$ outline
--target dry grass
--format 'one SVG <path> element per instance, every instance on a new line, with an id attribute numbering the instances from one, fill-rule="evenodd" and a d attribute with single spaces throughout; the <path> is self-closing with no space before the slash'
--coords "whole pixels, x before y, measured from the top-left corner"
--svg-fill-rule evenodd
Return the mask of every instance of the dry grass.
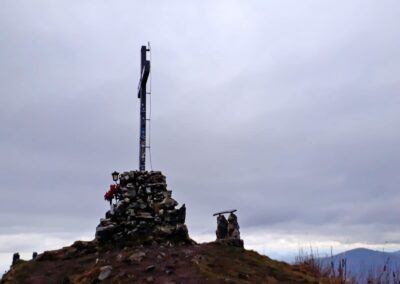
<path id="1" fill-rule="evenodd" d="M 347 261 L 345 258 L 341 259 L 337 268 L 332 260 L 329 265 L 325 265 L 322 261 L 317 249 L 316 252 L 311 246 L 310 249 L 306 250 L 302 248 L 300 249 L 298 254 L 295 259 L 295 265 L 299 267 L 302 270 L 312 275 L 316 278 L 322 283 L 337 284 L 354 284 L 359 283 L 350 275 L 350 271 L 347 270 Z"/>

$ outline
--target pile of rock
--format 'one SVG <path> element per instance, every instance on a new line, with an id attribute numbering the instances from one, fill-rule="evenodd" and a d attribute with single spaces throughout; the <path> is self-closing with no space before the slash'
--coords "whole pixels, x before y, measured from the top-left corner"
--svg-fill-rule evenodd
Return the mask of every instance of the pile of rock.
<path id="1" fill-rule="evenodd" d="M 239 229 L 240 229 L 238 222 L 237 217 L 234 213 L 235 209 L 234 211 L 228 211 L 216 213 L 217 217 L 217 231 L 216 229 L 217 242 L 219 242 L 234 246 L 240 247 L 244 246 L 243 240 L 240 239 L 240 233 Z M 223 214 L 229 212 L 230 214 L 227 220 Z"/>
<path id="2" fill-rule="evenodd" d="M 119 185 L 120 191 L 116 203 L 111 205 L 111 209 L 106 212 L 106 218 L 100 219 L 100 223 L 96 229 L 96 239 L 101 242 L 116 241 L 130 241 L 136 243 L 156 242 L 159 243 L 169 242 L 174 243 L 185 243 L 192 242 L 188 235 L 188 231 L 185 223 L 186 209 L 184 204 L 178 209 L 175 208 L 179 203 L 171 197 L 173 191 L 167 190 L 166 178 L 160 171 L 131 171 L 120 174 L 119 179 Z"/>

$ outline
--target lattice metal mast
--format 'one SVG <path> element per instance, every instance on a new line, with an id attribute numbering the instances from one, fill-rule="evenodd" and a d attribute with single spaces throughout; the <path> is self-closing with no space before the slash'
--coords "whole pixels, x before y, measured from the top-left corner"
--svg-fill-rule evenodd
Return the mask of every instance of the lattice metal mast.
<path id="1" fill-rule="evenodd" d="M 141 60 L 140 79 L 138 89 L 138 97 L 140 100 L 140 127 L 139 150 L 139 171 L 145 171 L 146 163 L 146 108 L 147 110 L 146 102 L 146 98 L 147 94 L 146 87 L 150 72 L 150 62 L 147 58 L 147 52 L 151 50 L 145 46 L 141 46 Z"/>

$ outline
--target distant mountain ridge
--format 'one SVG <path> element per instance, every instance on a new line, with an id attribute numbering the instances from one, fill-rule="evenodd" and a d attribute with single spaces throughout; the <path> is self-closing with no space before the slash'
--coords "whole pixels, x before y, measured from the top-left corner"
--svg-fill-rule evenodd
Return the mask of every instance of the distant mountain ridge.
<path id="1" fill-rule="evenodd" d="M 346 258 L 346 268 L 349 274 L 350 274 L 360 281 L 365 281 L 368 276 L 378 277 L 387 277 L 392 278 L 394 272 L 397 277 L 400 272 L 400 251 L 390 252 L 379 251 L 363 248 L 357 248 L 334 255 L 331 257 L 326 257 L 320 258 L 322 265 L 328 267 L 329 267 L 333 261 L 336 271 L 341 260 Z"/>

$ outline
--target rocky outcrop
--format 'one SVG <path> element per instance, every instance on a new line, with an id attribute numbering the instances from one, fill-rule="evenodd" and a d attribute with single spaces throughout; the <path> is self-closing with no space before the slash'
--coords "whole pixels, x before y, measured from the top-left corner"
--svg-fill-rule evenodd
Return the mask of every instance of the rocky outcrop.
<path id="1" fill-rule="evenodd" d="M 172 198 L 172 191 L 167 190 L 166 178 L 160 171 L 131 171 L 122 173 L 119 178 L 119 192 L 116 203 L 111 205 L 110 210 L 106 212 L 105 218 L 100 219 L 100 223 L 96 229 L 96 239 L 100 242 L 123 241 L 137 243 L 163 243 L 167 242 L 176 243 L 189 243 L 193 242 L 189 237 L 187 228 L 185 224 L 186 208 L 184 204 L 177 210 L 178 202 Z"/>

